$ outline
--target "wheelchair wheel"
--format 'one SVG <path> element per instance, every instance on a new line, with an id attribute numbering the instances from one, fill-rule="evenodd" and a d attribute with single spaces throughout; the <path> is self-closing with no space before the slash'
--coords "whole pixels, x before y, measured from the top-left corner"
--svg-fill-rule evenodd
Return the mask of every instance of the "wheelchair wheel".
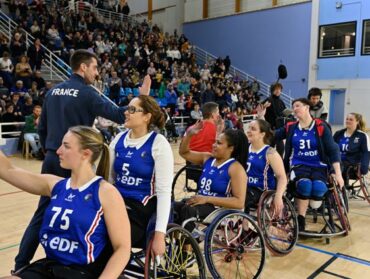
<path id="1" fill-rule="evenodd" d="M 367 173 L 367 174 L 361 177 L 361 182 L 360 180 L 361 185 L 361 189 L 363 196 L 360 194 L 361 197 L 369 203 L 370 203 L 370 172 Z"/>
<path id="2" fill-rule="evenodd" d="M 151 252 L 152 239 L 150 242 L 146 251 L 145 268 L 144 272 L 145 278 L 206 278 L 206 272 L 204 260 L 198 244 L 187 230 L 177 225 L 169 225 L 165 238 L 165 253 L 161 258 L 159 266 L 152 257 Z"/>
<path id="3" fill-rule="evenodd" d="M 176 173 L 176 174 L 174 178 L 172 187 L 173 191 L 174 199 L 176 201 L 178 201 L 193 195 L 197 190 L 197 184 L 196 177 L 202 173 L 201 169 L 195 166 L 191 165 L 187 165 L 183 167 Z"/>
<path id="4" fill-rule="evenodd" d="M 257 225 L 250 216 L 242 212 L 234 210 L 226 210 L 214 219 L 207 230 L 205 241 L 205 259 L 210 272 L 214 278 L 224 279 L 231 278 L 258 278 L 260 275 L 264 266 L 265 258 L 265 249 L 263 236 Z"/>
<path id="5" fill-rule="evenodd" d="M 342 192 L 338 187 L 340 187 L 335 184 L 333 189 L 332 190 L 331 189 L 334 202 L 334 211 L 336 214 L 338 218 L 343 230 L 345 231 L 345 235 L 349 235 L 348 234 L 351 229 L 347 212 L 345 204 L 343 197 Z"/>
<path id="6" fill-rule="evenodd" d="M 298 229 L 297 216 L 294 208 L 290 201 L 283 195 L 283 201 L 284 207 L 279 216 L 274 217 L 274 207 L 273 202 L 276 194 L 275 191 L 265 191 L 262 195 L 259 203 L 257 216 L 259 226 L 262 230 L 267 248 L 274 254 L 280 256 L 286 255 L 292 251 L 298 239 Z"/>

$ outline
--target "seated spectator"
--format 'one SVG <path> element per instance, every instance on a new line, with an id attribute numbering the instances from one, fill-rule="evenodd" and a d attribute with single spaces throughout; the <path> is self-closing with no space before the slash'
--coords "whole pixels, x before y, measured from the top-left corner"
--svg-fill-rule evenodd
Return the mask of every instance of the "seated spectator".
<path id="1" fill-rule="evenodd" d="M 25 117 L 30 115 L 34 112 L 33 111 L 34 106 L 32 96 L 31 98 L 28 94 L 25 98 L 25 102 L 22 107 L 22 115 Z"/>
<path id="2" fill-rule="evenodd" d="M 53 23 L 47 31 L 47 37 L 49 40 L 49 44 L 53 46 L 59 44 L 61 40 L 59 33 L 59 32 L 56 28 L 54 24 Z"/>
<path id="3" fill-rule="evenodd" d="M 37 132 L 37 128 L 42 109 L 41 110 L 41 106 L 37 105 L 36 106 L 35 105 L 31 114 L 25 117 L 25 124 L 23 132 L 24 132 L 24 140 L 29 142 L 29 143 L 31 147 L 32 156 L 35 158 L 39 159 L 43 159 L 43 153 L 41 149 L 41 145 L 39 136 Z M 31 101 L 32 103 L 32 98 Z"/>
<path id="4" fill-rule="evenodd" d="M 128 105 L 134 97 L 133 93 L 129 93 L 126 98 L 125 98 L 120 102 L 119 106 L 128 106 Z"/>
<path id="5" fill-rule="evenodd" d="M 10 56 L 8 52 L 4 52 L 2 57 L 0 59 L 0 74 L 4 81 L 4 85 L 8 88 L 10 88 L 12 84 L 13 79 L 12 77 L 12 73 L 14 69 L 14 67 L 10 58 Z"/>
<path id="6" fill-rule="evenodd" d="M 40 105 L 39 98 L 40 92 L 37 88 L 37 82 L 33 81 L 31 85 L 31 87 L 28 91 L 28 95 L 31 97 L 32 97 L 33 103 L 35 105 Z"/>
<path id="7" fill-rule="evenodd" d="M 34 20 L 32 26 L 30 27 L 31 35 L 36 38 L 39 38 L 41 35 L 41 30 L 37 20 Z"/>
<path id="8" fill-rule="evenodd" d="M 2 77 L 0 77 L 0 100 L 4 101 L 5 102 L 9 101 L 10 99 L 9 89 L 4 85 L 4 81 Z"/>
<path id="9" fill-rule="evenodd" d="M 174 89 L 173 84 L 169 84 L 165 93 L 166 101 L 167 101 L 167 105 L 171 110 L 171 117 L 175 112 L 177 100 L 177 95 L 175 90 Z"/>
<path id="10" fill-rule="evenodd" d="M 1 120 L 2 123 L 6 123 L 17 122 L 18 115 L 17 117 L 14 113 L 14 106 L 12 103 L 8 103 L 7 105 L 6 103 L 6 109 L 4 114 L 2 115 Z M 5 125 L 3 126 L 2 127 L 2 132 L 12 132 L 16 131 L 17 127 L 14 125 Z M 3 135 L 3 138 L 6 138 L 13 137 L 13 135 Z"/>
<path id="11" fill-rule="evenodd" d="M 12 87 L 10 91 L 10 95 L 13 95 L 14 93 L 18 93 L 20 98 L 21 103 L 25 102 L 24 101 L 24 98 L 25 96 L 28 92 L 27 87 L 26 89 L 23 85 L 23 81 L 21 80 L 16 80 L 18 81 L 14 84 L 16 85 Z"/>
<path id="12" fill-rule="evenodd" d="M 109 88 L 109 98 L 113 101 L 118 105 L 119 104 L 120 96 L 120 92 L 122 83 L 121 79 L 117 76 L 117 72 L 116 71 L 112 71 L 112 76 L 109 80 L 108 84 Z"/>
<path id="13" fill-rule="evenodd" d="M 16 64 L 15 71 L 15 76 L 16 80 L 22 80 L 25 87 L 26 88 L 30 88 L 31 83 L 32 71 L 31 67 L 27 60 L 27 56 L 24 55 L 20 57 L 19 63 Z"/>
<path id="14" fill-rule="evenodd" d="M 33 77 L 31 78 L 31 82 L 36 82 L 37 84 L 37 89 L 40 90 L 45 87 L 45 81 L 41 74 L 41 71 L 40 70 L 36 70 Z"/>
<path id="15" fill-rule="evenodd" d="M 193 109 L 190 114 L 191 120 L 191 124 L 194 124 L 196 121 L 204 119 L 203 118 L 202 111 L 200 110 L 200 106 L 199 104 L 195 102 L 193 105 Z"/>
<path id="16" fill-rule="evenodd" d="M 20 100 L 20 95 L 18 92 L 14 92 L 11 96 L 11 103 L 13 106 L 13 114 L 15 115 L 16 119 L 17 122 L 21 122 L 25 120 L 24 119 L 22 112 L 22 104 Z"/>

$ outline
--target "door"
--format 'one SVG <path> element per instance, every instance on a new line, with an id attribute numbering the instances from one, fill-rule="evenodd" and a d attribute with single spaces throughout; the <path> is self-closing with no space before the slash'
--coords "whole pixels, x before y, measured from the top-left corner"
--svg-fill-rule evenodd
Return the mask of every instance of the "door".
<path id="1" fill-rule="evenodd" d="M 344 116 L 345 96 L 345 90 L 343 89 L 334 89 L 336 90 L 331 90 L 330 94 L 330 98 L 329 119 L 329 123 L 333 125 L 338 125 L 342 126 L 344 123 Z"/>

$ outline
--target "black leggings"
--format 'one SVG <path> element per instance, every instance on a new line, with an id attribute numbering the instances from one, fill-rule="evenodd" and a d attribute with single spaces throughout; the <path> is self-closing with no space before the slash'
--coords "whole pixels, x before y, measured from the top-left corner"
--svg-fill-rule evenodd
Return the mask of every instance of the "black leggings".
<path id="1" fill-rule="evenodd" d="M 147 226 L 151 217 L 156 211 L 157 199 L 154 197 L 148 201 L 148 203 L 144 206 L 141 202 L 131 199 L 124 199 L 130 222 L 131 232 L 131 237 L 132 247 L 137 248 L 144 248 L 146 243 L 146 234 Z"/>
<path id="2" fill-rule="evenodd" d="M 206 217 L 216 209 L 214 205 L 210 204 L 205 204 L 193 206 L 187 205 L 185 199 L 184 201 L 178 202 L 175 203 L 175 223 L 181 225 L 183 221 L 184 221 L 190 218 L 195 217 L 199 218 L 201 220 L 205 219 Z M 186 224 L 185 229 L 186 229 L 190 232 L 194 231 L 195 226 L 194 222 L 190 222 Z"/>
<path id="3" fill-rule="evenodd" d="M 96 260 L 96 261 L 90 264 L 86 265 L 73 265 L 67 266 L 46 258 L 34 262 L 18 272 L 17 276 L 23 279 L 94 279 L 98 278 L 104 269 L 113 252 L 110 242 L 108 243 Z"/>

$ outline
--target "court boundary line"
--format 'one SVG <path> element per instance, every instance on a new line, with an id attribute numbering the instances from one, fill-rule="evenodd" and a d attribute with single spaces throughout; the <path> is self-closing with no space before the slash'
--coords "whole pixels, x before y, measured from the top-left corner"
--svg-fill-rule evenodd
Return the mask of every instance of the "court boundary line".
<path id="1" fill-rule="evenodd" d="M 339 253 L 335 253 L 317 248 L 302 244 L 298 243 L 297 242 L 296 246 L 299 247 L 314 251 L 320 253 L 328 255 L 334 257 L 352 262 L 369 267 L 370 267 L 370 261 L 362 259 L 347 255 Z"/>
<path id="2" fill-rule="evenodd" d="M 352 278 L 348 277 L 338 274 L 328 271 L 325 270 L 323 271 L 322 272 L 336 277 L 344 279 L 350 279 Z"/>
<path id="3" fill-rule="evenodd" d="M 309 279 L 313 279 L 317 277 L 320 273 L 324 272 L 326 268 L 332 264 L 338 257 L 336 256 L 332 256 L 331 258 L 322 265 L 308 277 L 306 278 Z"/>

